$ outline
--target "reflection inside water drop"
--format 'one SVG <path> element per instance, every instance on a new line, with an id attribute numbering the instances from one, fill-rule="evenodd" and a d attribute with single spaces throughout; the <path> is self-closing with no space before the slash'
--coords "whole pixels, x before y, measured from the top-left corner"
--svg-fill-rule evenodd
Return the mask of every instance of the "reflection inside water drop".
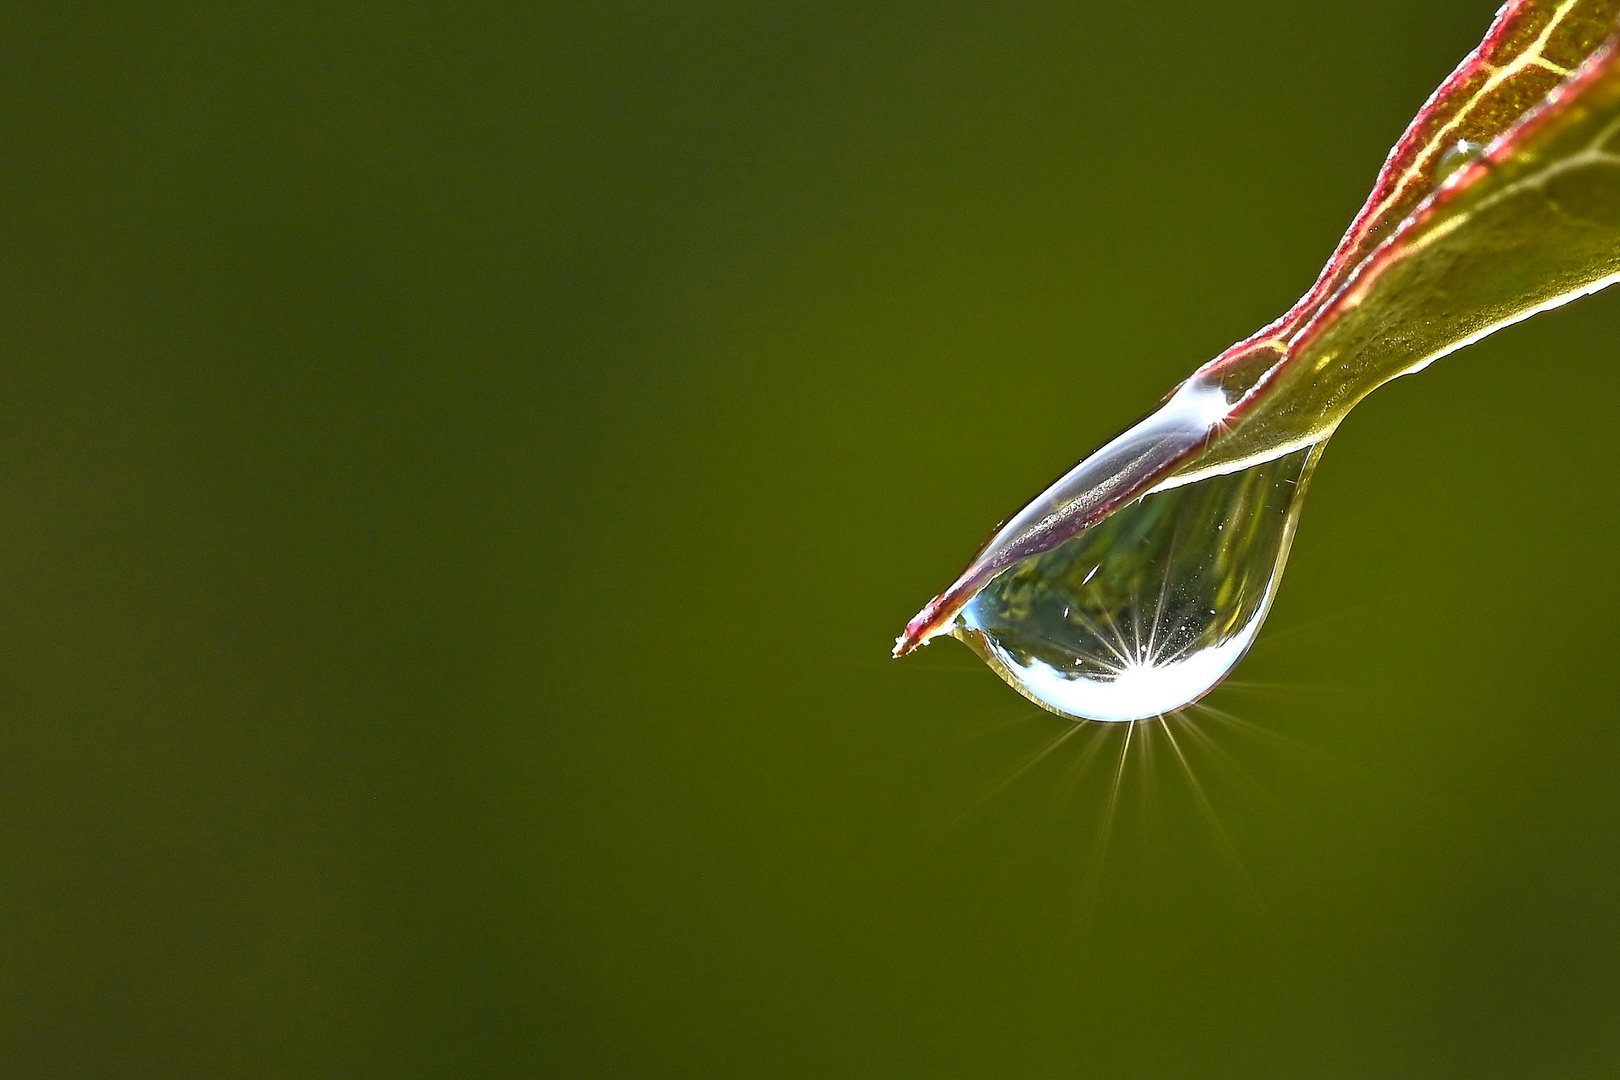
<path id="1" fill-rule="evenodd" d="M 1318 444 L 1236 472 L 1149 494 L 1122 508 L 1050 550 L 1019 560 L 997 575 L 964 606 L 951 632 L 972 646 L 1011 685 L 1043 707 L 1073 718 L 1123 722 L 1157 716 L 1192 703 L 1219 683 L 1251 646 L 1267 611 L 1288 552 L 1309 476 L 1321 452 Z"/>

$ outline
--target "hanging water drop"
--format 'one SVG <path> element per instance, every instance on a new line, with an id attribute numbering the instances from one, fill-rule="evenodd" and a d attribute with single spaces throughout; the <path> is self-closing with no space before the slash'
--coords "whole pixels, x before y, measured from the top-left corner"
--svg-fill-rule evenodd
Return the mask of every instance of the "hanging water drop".
<path id="1" fill-rule="evenodd" d="M 1153 493 L 1120 509 L 1056 547 L 1013 563 L 982 588 L 962 609 L 950 632 L 970 645 L 1012 686 L 1045 708 L 1069 717 L 1108 721 L 1140 720 L 1182 708 L 1215 688 L 1252 644 L 1268 609 L 1287 556 L 1310 473 L 1320 455 L 1320 443 L 1242 470 Z"/>

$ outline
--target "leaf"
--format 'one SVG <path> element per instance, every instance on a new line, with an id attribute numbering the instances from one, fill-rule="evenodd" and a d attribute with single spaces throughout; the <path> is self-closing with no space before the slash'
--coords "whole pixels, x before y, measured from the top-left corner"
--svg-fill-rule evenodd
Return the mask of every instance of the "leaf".
<path id="1" fill-rule="evenodd" d="M 1310 311 L 1287 336 L 1283 357 L 1224 419 L 1225 430 L 1174 475 L 1182 483 L 1325 438 L 1365 394 L 1398 375 L 1407 374 L 1500 328 L 1614 283 L 1620 271 L 1620 41 L 1612 38 L 1471 164 L 1421 200 L 1385 241 L 1374 247 L 1324 303 Z"/>
<path id="2" fill-rule="evenodd" d="M 1620 281 L 1620 0 L 1514 0 L 1502 8 L 1483 42 L 1434 93 L 1389 154 L 1369 198 L 1310 291 L 1282 317 L 1203 366 L 1169 396 L 1160 409 L 1080 463 L 999 531 L 952 586 L 923 609 L 896 643 L 898 657 L 946 630 L 961 607 L 1003 569 L 1021 559 L 1048 551 L 1141 495 L 1267 460 L 1326 438 L 1354 405 L 1377 387 L 1507 325 Z"/>

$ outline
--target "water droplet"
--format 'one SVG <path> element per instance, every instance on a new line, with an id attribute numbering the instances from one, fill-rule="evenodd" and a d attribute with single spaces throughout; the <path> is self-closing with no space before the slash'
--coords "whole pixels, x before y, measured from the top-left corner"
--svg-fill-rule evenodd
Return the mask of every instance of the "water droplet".
<path id="1" fill-rule="evenodd" d="M 1066 717 L 1108 721 L 1140 720 L 1184 707 L 1213 689 L 1245 654 L 1264 620 L 1287 557 L 1310 474 L 1324 445 L 1320 443 L 1238 471 L 1151 493 L 1122 507 L 1052 549 L 1016 561 L 994 577 L 962 608 L 951 632 L 972 646 L 1006 681 L 1035 702 Z"/>
<path id="2" fill-rule="evenodd" d="M 1436 166 L 1434 182 L 1437 187 L 1452 175 L 1482 157 L 1485 149 L 1485 144 L 1466 140 L 1460 140 L 1443 152 Z"/>

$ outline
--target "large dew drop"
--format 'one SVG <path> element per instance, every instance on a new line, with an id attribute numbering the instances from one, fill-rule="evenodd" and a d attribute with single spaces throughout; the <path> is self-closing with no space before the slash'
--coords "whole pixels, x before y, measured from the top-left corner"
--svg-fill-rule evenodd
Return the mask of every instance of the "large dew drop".
<path id="1" fill-rule="evenodd" d="M 1247 468 L 1148 494 L 1051 549 L 1017 561 L 998 574 L 962 608 L 950 632 L 968 643 L 1012 686 L 1041 706 L 1069 717 L 1106 721 L 1129 721 L 1161 715 L 1194 702 L 1219 684 L 1252 644 L 1268 610 L 1288 554 L 1309 477 L 1321 451 L 1319 443 Z"/>

